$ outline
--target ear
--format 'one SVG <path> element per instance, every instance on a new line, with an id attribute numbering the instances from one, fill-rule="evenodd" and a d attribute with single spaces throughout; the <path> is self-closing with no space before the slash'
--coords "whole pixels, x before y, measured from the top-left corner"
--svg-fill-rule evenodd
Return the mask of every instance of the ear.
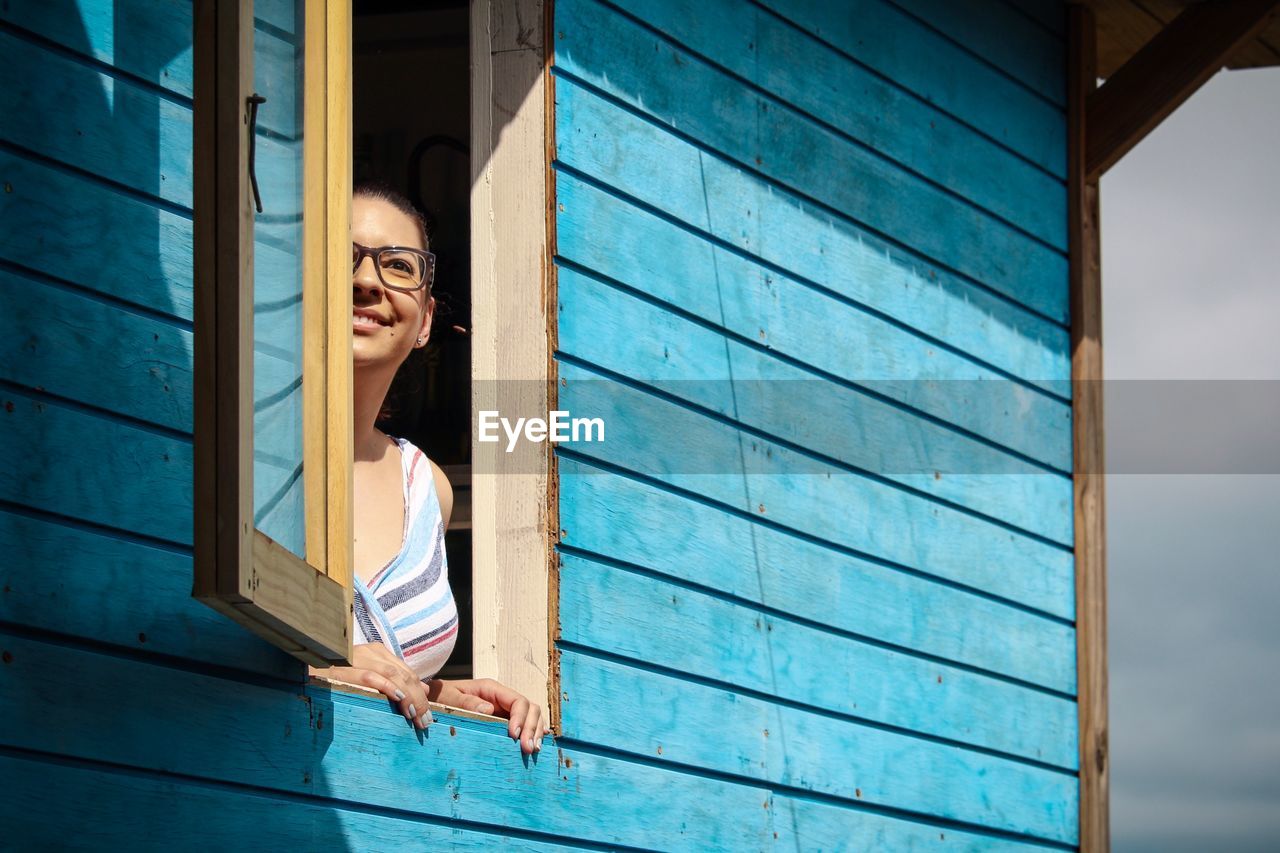
<path id="1" fill-rule="evenodd" d="M 425 346 L 429 339 L 432 322 L 434 313 L 435 301 L 433 297 L 428 296 L 422 311 L 422 320 L 415 341 L 415 348 Z"/>

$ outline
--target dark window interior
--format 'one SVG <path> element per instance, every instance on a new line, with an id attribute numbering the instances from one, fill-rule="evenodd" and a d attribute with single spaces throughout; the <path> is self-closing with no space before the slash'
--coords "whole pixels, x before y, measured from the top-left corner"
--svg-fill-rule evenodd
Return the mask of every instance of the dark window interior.
<path id="1" fill-rule="evenodd" d="M 354 0 L 353 11 L 354 180 L 379 179 L 400 190 L 426 214 L 432 251 L 438 256 L 433 294 L 438 302 L 429 345 L 411 355 L 394 382 L 389 397 L 389 416 L 378 425 L 387 433 L 408 438 L 444 469 L 454 489 L 454 503 L 446 540 L 450 579 L 459 611 L 460 624 L 456 647 L 441 676 L 467 679 L 472 673 L 472 593 L 470 483 L 470 262 L 469 241 L 470 149 L 468 5 L 465 0 Z"/>

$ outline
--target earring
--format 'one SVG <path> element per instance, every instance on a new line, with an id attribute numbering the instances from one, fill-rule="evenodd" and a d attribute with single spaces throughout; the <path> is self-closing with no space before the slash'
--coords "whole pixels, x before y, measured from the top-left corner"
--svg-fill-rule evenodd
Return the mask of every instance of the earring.
<path id="1" fill-rule="evenodd" d="M 424 344 L 425 340 L 424 338 L 420 336 L 417 340 L 417 345 L 420 346 Z"/>

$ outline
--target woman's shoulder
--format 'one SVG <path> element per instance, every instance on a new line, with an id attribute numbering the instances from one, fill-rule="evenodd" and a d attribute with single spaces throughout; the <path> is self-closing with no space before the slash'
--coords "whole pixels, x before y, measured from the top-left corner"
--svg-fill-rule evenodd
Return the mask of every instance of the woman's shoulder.
<path id="1" fill-rule="evenodd" d="M 399 444 L 406 463 L 407 475 L 411 490 L 415 484 L 431 487 L 439 505 L 444 527 L 448 527 L 453 501 L 452 487 L 443 469 L 423 451 L 406 438 L 397 437 L 393 439 Z"/>

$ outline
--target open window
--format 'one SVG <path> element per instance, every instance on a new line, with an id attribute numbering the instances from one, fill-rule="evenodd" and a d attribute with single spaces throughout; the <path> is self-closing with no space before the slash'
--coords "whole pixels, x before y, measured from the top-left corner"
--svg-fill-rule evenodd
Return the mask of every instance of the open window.
<path id="1" fill-rule="evenodd" d="M 351 646 L 351 388 L 349 255 L 350 139 L 349 8 L 322 0 L 205 0 L 196 3 L 194 167 L 195 269 L 195 596 L 305 661 L 317 664 L 348 660 Z"/>
<path id="2" fill-rule="evenodd" d="M 437 302 L 430 337 L 425 349 L 414 351 L 398 372 L 378 426 L 387 434 L 406 438 L 444 469 L 453 489 L 453 507 L 445 535 L 449 577 L 459 616 L 458 638 L 441 677 L 472 677 L 471 491 L 470 394 L 471 389 L 470 190 L 469 8 L 466 2 L 405 3 L 400 0 L 358 0 L 352 5 L 354 182 L 378 181 L 405 195 L 425 215 L 431 250 L 438 257 L 432 294 Z"/>
<path id="3" fill-rule="evenodd" d="M 392 389 L 386 431 L 409 439 L 446 470 L 456 495 L 446 538 L 451 583 L 460 611 L 460 636 L 442 677 L 491 676 L 556 710 L 552 650 L 555 508 L 550 445 L 515 460 L 476 440 L 476 412 L 491 409 L 546 415 L 554 403 L 551 350 L 554 297 L 549 230 L 550 139 L 544 5 L 527 0 L 415 3 L 398 0 L 198 0 L 196 25 L 197 525 L 196 595 L 308 663 L 335 663 L 349 658 L 352 595 L 350 198 L 353 179 L 377 178 L 400 190 L 427 213 L 436 258 L 436 320 L 428 348 L 407 363 Z"/>

